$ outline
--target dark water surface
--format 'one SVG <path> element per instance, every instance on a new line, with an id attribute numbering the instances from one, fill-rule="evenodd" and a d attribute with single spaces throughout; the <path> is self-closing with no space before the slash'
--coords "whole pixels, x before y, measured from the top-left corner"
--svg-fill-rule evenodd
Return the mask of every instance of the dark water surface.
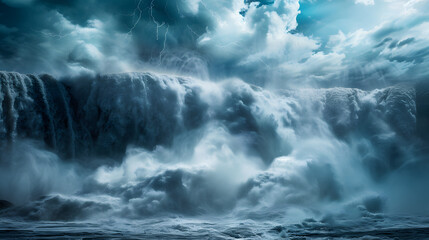
<path id="1" fill-rule="evenodd" d="M 297 224 L 278 224 L 268 221 L 237 220 L 216 218 L 211 220 L 175 218 L 128 221 L 101 220 L 97 222 L 23 222 L 5 219 L 0 221 L 0 239 L 7 239 L 429 239 L 429 219 L 421 218 L 410 219 L 405 217 L 391 218 L 379 217 L 379 219 L 361 219 L 331 222 L 328 220 L 316 221 L 312 219 L 307 219 Z"/>

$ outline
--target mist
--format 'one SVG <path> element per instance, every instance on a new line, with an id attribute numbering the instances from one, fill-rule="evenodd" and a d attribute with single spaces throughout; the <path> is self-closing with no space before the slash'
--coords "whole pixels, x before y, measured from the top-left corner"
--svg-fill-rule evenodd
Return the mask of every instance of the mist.
<path id="1" fill-rule="evenodd" d="M 128 238 L 268 238 L 357 238 L 374 237 L 423 238 L 428 236 L 427 225 L 429 195 L 425 189 L 428 183 L 429 89 L 427 82 L 427 4 L 423 1 L 288 1 L 284 0 L 262 1 L 166 1 L 53 1 L 49 0 L 11 1 L 1 0 L 0 5 L 0 163 L 0 230 L 0 238 L 57 237 L 55 230 L 76 237 L 95 237 L 104 228 L 103 238 L 118 238 L 118 231 Z"/>

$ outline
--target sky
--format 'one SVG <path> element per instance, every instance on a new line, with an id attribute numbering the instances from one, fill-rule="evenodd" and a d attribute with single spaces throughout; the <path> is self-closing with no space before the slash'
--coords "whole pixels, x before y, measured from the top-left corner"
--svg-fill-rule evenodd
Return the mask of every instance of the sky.
<path id="1" fill-rule="evenodd" d="M 429 75 L 429 2 L 424 0 L 124 0 L 0 0 L 0 70 L 27 73 L 47 73 L 57 77 L 108 73 L 153 71 L 192 76 L 205 80 L 218 80 L 234 78 L 269 88 L 326 87 L 355 87 L 363 89 L 373 89 L 405 82 L 410 83 L 425 81 Z"/>

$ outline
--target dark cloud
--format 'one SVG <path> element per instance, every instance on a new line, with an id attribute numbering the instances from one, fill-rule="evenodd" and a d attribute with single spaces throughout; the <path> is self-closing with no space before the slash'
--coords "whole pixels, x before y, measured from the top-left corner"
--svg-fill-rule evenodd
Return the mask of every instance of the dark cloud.
<path id="1" fill-rule="evenodd" d="M 348 86 L 366 88 L 386 86 L 409 77 L 409 73 L 398 73 L 405 71 L 404 66 L 395 66 L 397 62 L 411 62 L 405 59 L 416 57 L 416 66 L 405 67 L 415 72 L 416 68 L 423 71 L 416 79 L 426 75 L 423 67 L 426 63 L 425 51 L 418 55 L 411 48 L 424 48 L 425 37 L 412 29 L 423 27 L 428 17 L 422 12 L 413 15 L 385 16 L 391 22 L 383 23 L 375 13 L 378 9 L 377 5 L 356 4 L 352 2 L 294 1 L 219 1 L 183 0 L 177 1 L 153 0 L 102 1 L 71 1 L 37 0 L 16 2 L 6 1 L 0 2 L 0 32 L 2 36 L 0 54 L 3 70 L 61 75 L 87 73 L 100 73 L 154 70 L 193 75 L 205 79 L 221 79 L 227 77 L 239 77 L 246 81 L 272 87 L 309 86 Z M 413 11 L 422 4 L 412 3 L 405 9 L 397 8 L 397 2 L 379 4 L 395 11 Z M 374 50 L 362 42 L 351 43 L 364 28 L 367 33 L 367 39 L 378 49 Z M 352 21 L 362 11 L 371 16 L 363 20 Z M 343 32 L 349 45 L 335 41 Z M 382 47 L 386 44 L 399 53 L 386 53 Z M 341 24 L 333 16 L 342 18 Z M 338 8 L 345 9 L 340 11 L 330 12 Z M 320 4 L 329 4 L 320 9 Z"/>
<path id="2" fill-rule="evenodd" d="M 199 62 L 207 63 L 211 77 L 244 76 L 245 72 L 254 68 L 254 64 L 242 64 L 243 60 L 253 54 L 250 49 L 244 50 L 242 44 L 260 45 L 263 49 L 264 39 L 269 25 L 278 24 L 282 28 L 286 29 L 297 13 L 290 4 L 267 2 L 261 2 L 257 9 L 252 3 L 248 17 L 249 23 L 258 26 L 255 33 L 250 33 L 252 25 L 248 25 L 238 11 L 246 4 L 235 2 L 169 1 L 163 0 L 151 1 L 105 1 L 101 4 L 96 1 L 35 1 L 17 6 L 2 2 L 0 22 L 5 23 L 5 29 L 16 29 L 15 34 L 10 34 L 2 41 L 4 46 L 2 56 L 4 70 L 18 70 L 22 72 L 46 72 L 58 75 L 82 72 L 104 72 L 138 70 L 150 68 L 167 68 L 181 72 L 184 65 L 189 66 L 182 58 L 190 53 Z M 262 13 L 268 11 L 281 16 L 278 23 L 271 22 Z M 204 72 L 207 66 L 199 64 L 184 73 Z M 236 25 L 226 29 L 220 18 L 232 23 L 238 21 Z M 234 38 L 231 34 L 234 29 L 239 30 Z M 27 16 L 32 16 L 31 21 L 27 21 Z M 265 60 L 257 60 L 259 65 Z M 291 14 L 290 18 L 282 14 Z M 228 35 L 235 39 L 227 39 Z M 174 62 L 173 58 L 180 59 Z"/>
<path id="3" fill-rule="evenodd" d="M 388 37 L 389 38 L 386 38 L 374 47 L 377 48 L 382 46 L 386 44 L 387 43 L 392 41 L 392 38 Z"/>
<path id="4" fill-rule="evenodd" d="M 407 38 L 407 39 L 400 41 L 397 46 L 400 47 L 404 46 L 405 45 L 409 44 L 415 41 L 415 38 Z"/>

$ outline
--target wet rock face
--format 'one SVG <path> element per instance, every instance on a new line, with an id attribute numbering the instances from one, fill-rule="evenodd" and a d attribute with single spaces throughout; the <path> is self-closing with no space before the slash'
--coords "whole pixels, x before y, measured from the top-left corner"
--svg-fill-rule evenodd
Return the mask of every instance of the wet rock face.
<path id="1" fill-rule="evenodd" d="M 159 145 L 169 146 L 177 135 L 203 127 L 207 123 L 217 122 L 226 127 L 232 135 L 247 135 L 250 152 L 259 155 L 268 164 L 277 156 L 288 154 L 291 150 L 287 143 L 283 143 L 278 131 L 281 126 L 290 128 L 294 131 L 318 125 L 316 119 L 321 118 L 327 123 L 336 137 L 343 139 L 355 134 L 362 134 L 366 136 L 381 135 L 386 129 L 392 130 L 402 137 L 409 137 L 414 135 L 416 128 L 416 95 L 414 89 L 393 87 L 369 92 L 353 89 L 344 89 L 340 88 L 308 91 L 290 91 L 286 94 L 268 96 L 267 92 L 258 88 L 253 88 L 244 83 L 219 85 L 217 90 L 222 94 L 216 102 L 206 98 L 207 90 L 201 91 L 205 84 L 195 80 L 147 73 L 117 74 L 64 81 L 59 81 L 48 75 L 39 76 L 0 72 L 0 145 L 22 138 L 39 140 L 62 156 L 69 158 L 84 156 L 122 156 L 129 145 L 139 146 L 150 150 Z M 262 111 L 266 106 L 275 105 L 282 101 L 286 103 L 273 113 L 266 113 Z M 282 120 L 272 118 L 277 114 L 281 115 Z M 209 94 L 214 94 L 215 90 L 210 88 Z M 422 119 L 427 115 L 421 114 Z M 319 107 L 320 111 L 313 111 Z"/>
<path id="2" fill-rule="evenodd" d="M 0 178 L 0 198 L 26 207 L 14 207 L 1 213 L 24 216 L 37 220 L 80 220 L 107 213 L 130 218 L 169 213 L 189 215 L 228 212 L 234 209 L 255 209 L 254 217 L 261 211 L 286 208 L 291 205 L 310 208 L 322 202 L 343 202 L 357 190 L 369 188 L 375 183 L 379 184 L 425 154 L 413 151 L 419 141 L 417 131 L 424 130 L 418 123 L 425 118 L 425 95 L 411 87 L 392 87 L 368 91 L 344 88 L 271 91 L 237 80 L 222 82 L 208 82 L 191 78 L 143 73 L 115 74 L 57 80 L 47 75 L 36 76 L 0 72 Z M 387 198 L 375 196 L 360 203 L 370 214 L 382 212 Z M 234 228 L 229 234 L 235 236 Z"/>
<path id="3" fill-rule="evenodd" d="M 104 156 L 119 156 L 123 154 L 127 145 L 132 144 L 148 148 L 152 148 L 160 144 L 169 144 L 173 135 L 179 130 L 177 125 L 180 118 L 178 94 L 170 85 L 175 81 L 170 81 L 147 74 L 102 76 L 78 81 L 64 82 L 58 81 L 47 75 L 38 76 L 1 72 L 0 77 L 0 136 L 3 142 L 12 142 L 18 138 L 34 139 L 44 142 L 48 148 L 52 149 L 64 157 L 87 156 L 99 155 Z"/>

